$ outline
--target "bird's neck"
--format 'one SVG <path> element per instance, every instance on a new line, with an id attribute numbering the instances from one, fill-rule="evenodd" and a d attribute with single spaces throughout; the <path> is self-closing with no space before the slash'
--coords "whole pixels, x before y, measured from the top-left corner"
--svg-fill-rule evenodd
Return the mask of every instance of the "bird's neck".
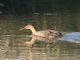
<path id="1" fill-rule="evenodd" d="M 33 32 L 31 33 L 35 35 L 36 34 L 36 30 L 33 26 L 30 30 Z"/>

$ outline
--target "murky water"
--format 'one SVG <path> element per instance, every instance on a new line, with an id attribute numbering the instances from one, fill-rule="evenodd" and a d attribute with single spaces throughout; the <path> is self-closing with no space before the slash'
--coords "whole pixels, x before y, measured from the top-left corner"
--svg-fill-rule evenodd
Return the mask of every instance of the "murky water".
<path id="1" fill-rule="evenodd" d="M 24 35 L 17 36 L 15 35 L 12 36 L 8 35 L 1 35 L 0 38 L 0 60 L 80 60 L 80 46 L 76 44 L 65 42 L 57 42 L 56 44 L 52 43 L 38 42 L 34 44 L 32 48 L 27 47 L 23 45 L 20 43 L 19 42 L 19 41 L 24 40 L 29 40 L 32 38 L 29 38 Z"/>
<path id="2" fill-rule="evenodd" d="M 79 9 L 80 4 L 77 0 L 73 0 L 69 1 L 65 0 L 60 1 L 58 0 L 39 0 L 41 1 L 36 0 L 32 1 L 34 0 L 27 1 L 29 0 L 1 0 L 0 3 L 0 60 L 80 60 L 80 44 L 77 43 L 80 42 L 80 7 Z M 21 41 L 29 41 L 31 40 L 31 36 L 30 38 L 25 35 L 32 34 L 30 31 L 26 30 L 21 31 L 18 29 L 22 28 L 28 24 L 32 24 L 34 26 L 36 30 L 53 29 L 58 30 L 56 31 L 67 32 L 78 32 L 79 30 L 79 34 L 77 33 L 71 33 L 65 35 L 60 39 L 58 39 L 63 41 L 59 41 L 54 44 L 55 43 L 49 43 L 38 41 L 34 44 L 32 48 L 30 48 L 24 45 Z M 77 44 L 75 44 L 76 41 Z M 64 41 L 67 40 L 66 42 Z M 72 43 L 73 41 L 74 43 Z"/>

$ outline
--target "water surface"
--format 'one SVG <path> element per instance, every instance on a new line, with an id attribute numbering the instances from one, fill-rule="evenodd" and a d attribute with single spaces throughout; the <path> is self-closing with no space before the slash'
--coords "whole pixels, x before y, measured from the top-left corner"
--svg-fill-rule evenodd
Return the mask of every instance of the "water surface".
<path id="1" fill-rule="evenodd" d="M 6 35 L 8 36 L 4 35 L 2 36 L 0 36 L 1 37 L 0 44 L 0 60 L 79 60 L 80 58 L 80 45 L 74 43 L 64 42 L 60 42 L 60 41 L 55 44 L 53 43 L 47 43 L 38 41 L 34 44 L 32 48 L 27 47 L 19 43 L 17 42 L 19 41 L 24 40 L 28 40 L 32 39 L 30 38 L 25 35 L 18 35 L 20 36 L 12 35 L 14 36 Z"/>

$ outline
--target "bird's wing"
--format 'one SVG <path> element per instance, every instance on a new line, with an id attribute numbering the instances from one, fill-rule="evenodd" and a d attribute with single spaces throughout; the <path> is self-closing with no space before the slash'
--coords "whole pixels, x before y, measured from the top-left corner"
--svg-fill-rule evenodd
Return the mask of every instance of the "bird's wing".
<path id="1" fill-rule="evenodd" d="M 50 35 L 50 33 L 54 33 L 54 30 L 43 30 L 41 31 L 37 31 L 36 35 L 45 37 L 46 36 Z"/>

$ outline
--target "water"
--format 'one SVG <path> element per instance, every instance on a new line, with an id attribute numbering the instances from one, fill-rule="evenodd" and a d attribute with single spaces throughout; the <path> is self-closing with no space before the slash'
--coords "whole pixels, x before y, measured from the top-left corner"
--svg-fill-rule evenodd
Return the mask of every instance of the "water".
<path id="1" fill-rule="evenodd" d="M 68 32 L 70 33 L 65 33 L 62 37 L 58 38 L 58 40 L 71 42 L 76 43 L 80 43 L 80 32 Z"/>
<path id="2" fill-rule="evenodd" d="M 22 0 L 24 1 L 18 0 L 10 0 L 4 1 L 6 0 L 1 0 L 0 5 L 1 9 L 0 7 L 0 60 L 80 60 L 80 44 L 77 43 L 80 42 L 80 35 L 75 35 L 71 33 L 67 33 L 70 35 L 65 35 L 61 38 L 60 38 L 58 42 L 54 44 L 55 43 L 49 43 L 38 41 L 34 44 L 32 48 L 27 47 L 22 43 L 19 42 L 22 41 L 30 41 L 31 39 L 32 38 L 28 36 L 28 37 L 25 35 L 32 34 L 29 30 L 25 31 L 27 30 L 20 31 L 19 29 L 23 27 L 27 24 L 33 24 L 36 29 L 36 30 L 53 29 L 58 30 L 56 31 L 69 32 L 76 32 L 80 31 L 80 10 L 78 1 L 73 1 L 73 2 L 70 1 L 65 1 L 64 3 L 64 0 L 62 1 L 54 0 L 53 2 L 49 0 L 49 2 L 45 0 L 46 1 L 41 1 L 33 0 L 35 1 Z M 75 7 L 73 3 L 76 2 Z M 46 4 L 47 3 L 49 4 Z"/>
<path id="3" fill-rule="evenodd" d="M 20 43 L 18 42 L 22 40 L 26 41 L 24 40 L 28 40 L 32 39 L 30 38 L 25 35 L 1 35 L 0 38 L 1 38 L 0 43 L 0 60 L 80 60 L 80 45 L 74 43 L 64 42 L 57 42 L 56 44 L 52 43 L 48 43 L 42 42 L 39 41 L 34 44 L 32 48 L 27 47 Z"/>

